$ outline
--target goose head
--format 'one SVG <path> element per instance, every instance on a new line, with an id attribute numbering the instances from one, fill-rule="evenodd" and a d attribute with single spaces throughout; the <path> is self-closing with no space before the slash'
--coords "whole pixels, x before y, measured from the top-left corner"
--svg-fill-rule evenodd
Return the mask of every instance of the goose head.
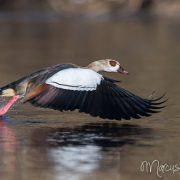
<path id="1" fill-rule="evenodd" d="M 88 68 L 93 70 L 97 72 L 103 72 L 101 71 L 108 72 L 116 72 L 127 75 L 130 74 L 125 70 L 124 69 L 119 62 L 113 59 L 103 59 L 105 60 L 100 60 L 92 62 L 92 63 L 87 66 Z"/>

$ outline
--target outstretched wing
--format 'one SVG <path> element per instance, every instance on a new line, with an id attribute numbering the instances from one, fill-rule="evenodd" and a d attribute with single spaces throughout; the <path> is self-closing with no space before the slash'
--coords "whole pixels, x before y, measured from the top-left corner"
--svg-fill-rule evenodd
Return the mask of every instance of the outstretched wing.
<path id="1" fill-rule="evenodd" d="M 102 118 L 114 119 L 119 120 L 124 119 L 139 118 L 142 116 L 149 116 L 153 113 L 158 112 L 161 107 L 160 105 L 165 101 L 161 101 L 162 97 L 155 99 L 145 99 L 138 96 L 118 86 L 114 83 L 100 76 L 94 77 L 92 76 L 98 74 L 93 74 L 89 75 L 89 82 L 84 81 L 85 77 L 81 77 L 77 83 L 77 73 L 73 72 L 74 76 L 71 80 L 64 74 L 65 78 L 60 80 L 61 74 L 55 77 L 50 79 L 43 85 L 45 86 L 41 92 L 31 98 L 27 98 L 27 100 L 34 105 L 46 108 L 50 108 L 62 111 L 73 110 L 77 109 L 81 112 L 87 113 L 93 116 L 98 116 Z"/>

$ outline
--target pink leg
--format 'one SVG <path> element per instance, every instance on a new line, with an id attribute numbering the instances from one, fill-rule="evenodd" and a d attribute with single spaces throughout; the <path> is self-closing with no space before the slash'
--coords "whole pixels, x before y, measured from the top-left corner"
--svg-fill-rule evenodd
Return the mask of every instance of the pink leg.
<path id="1" fill-rule="evenodd" d="M 10 100 L 4 107 L 0 109 L 0 116 L 2 116 L 7 113 L 7 112 L 11 107 L 20 97 L 18 94 L 17 96 L 13 96 Z"/>

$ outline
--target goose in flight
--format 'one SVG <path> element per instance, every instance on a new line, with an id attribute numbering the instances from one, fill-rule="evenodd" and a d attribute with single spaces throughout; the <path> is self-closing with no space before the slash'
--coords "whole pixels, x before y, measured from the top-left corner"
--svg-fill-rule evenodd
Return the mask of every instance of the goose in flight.
<path id="1" fill-rule="evenodd" d="M 99 72 L 116 72 L 127 75 L 128 73 L 121 65 L 118 61 L 111 59 L 106 59 L 104 60 L 100 60 L 93 62 L 86 67 L 82 67 L 72 64 L 60 64 L 45 68 L 31 74 L 13 82 L 1 88 L 0 89 L 0 96 L 5 97 L 11 97 L 8 103 L 0 109 L 0 116 L 4 115 L 16 101 L 20 99 L 20 102 L 24 103 L 28 102 L 35 106 L 54 109 L 54 110 L 65 111 L 69 110 L 72 111 L 77 109 L 79 112 L 83 112 L 95 116 L 103 118 L 119 120 L 124 119 L 128 120 L 132 118 L 138 119 L 144 116 L 149 116 L 153 113 L 159 112 L 159 109 L 164 107 L 160 106 L 165 101 L 162 101 L 163 96 L 155 99 L 149 99 L 143 98 L 132 93 L 131 92 L 120 87 L 116 84 L 118 81 L 104 76 Z"/>

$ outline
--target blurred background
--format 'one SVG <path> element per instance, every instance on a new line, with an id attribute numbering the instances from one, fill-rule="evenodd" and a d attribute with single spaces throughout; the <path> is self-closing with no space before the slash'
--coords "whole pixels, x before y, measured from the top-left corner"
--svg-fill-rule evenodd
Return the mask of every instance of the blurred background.
<path id="1" fill-rule="evenodd" d="M 13 2 L 10 0 L 0 0 L 0 9 L 3 11 L 38 11 L 55 12 L 65 16 L 79 15 L 95 17 L 104 15 L 111 16 L 115 16 L 125 14 L 133 13 L 137 13 L 142 11 L 147 12 L 161 16 L 177 17 L 178 19 L 180 4 L 179 0 L 31 0 L 33 1 L 27 0 L 14 0 Z"/>
<path id="2" fill-rule="evenodd" d="M 0 86 L 4 85 L 41 68 L 60 63 L 73 63 L 83 66 L 95 60 L 106 58 L 114 58 L 120 61 L 123 67 L 130 72 L 130 76 L 124 76 L 114 73 L 105 74 L 109 77 L 122 80 L 121 86 L 144 97 L 148 97 L 156 89 L 155 97 L 167 91 L 168 105 L 162 112 L 140 120 L 125 121 L 121 122 L 104 120 L 75 112 L 62 112 L 39 109 L 26 104 L 19 105 L 10 111 L 7 122 L 0 120 L 0 174 L 2 180 L 42 180 L 80 180 L 100 179 L 127 180 L 150 180 L 158 179 L 155 173 L 149 174 L 140 172 L 139 168 L 141 161 L 158 159 L 163 163 L 178 164 L 180 157 L 179 149 L 180 145 L 179 136 L 180 84 L 178 83 L 180 71 L 180 0 L 12 0 L 0 0 Z M 179 180 L 179 173 L 172 174 L 163 174 L 164 179 Z"/>
<path id="3" fill-rule="evenodd" d="M 130 72 L 134 71 L 134 77 L 141 67 L 141 72 L 150 72 L 159 66 L 162 67 L 158 75 L 164 78 L 162 72 L 164 68 L 173 68 L 169 65 L 174 62 L 169 60 L 179 57 L 179 33 L 180 1 L 176 0 L 30 0 L 0 0 L 0 59 L 1 85 L 20 77 L 40 68 L 63 62 L 69 62 L 76 63 L 80 65 L 86 65 L 90 62 L 98 59 L 109 58 L 115 58 L 121 62 Z M 153 62 L 156 62 L 152 68 Z M 166 63 L 162 64 L 161 60 Z M 138 63 L 138 69 L 136 66 Z"/>

